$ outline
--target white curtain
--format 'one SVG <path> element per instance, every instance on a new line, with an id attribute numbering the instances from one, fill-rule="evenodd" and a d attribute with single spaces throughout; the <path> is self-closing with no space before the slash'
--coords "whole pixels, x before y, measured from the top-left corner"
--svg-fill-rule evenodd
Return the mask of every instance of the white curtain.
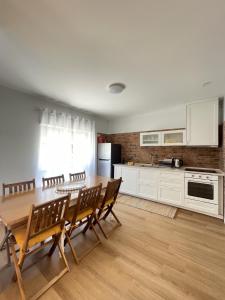
<path id="1" fill-rule="evenodd" d="M 78 116 L 74 116 L 67 113 L 59 113 L 55 111 L 50 111 L 46 109 L 42 112 L 41 123 L 40 145 L 39 156 L 39 178 L 46 176 L 54 176 L 63 174 L 67 177 L 70 172 L 72 173 L 85 170 L 88 176 L 95 174 L 95 151 L 96 147 L 95 136 L 95 121 Z"/>

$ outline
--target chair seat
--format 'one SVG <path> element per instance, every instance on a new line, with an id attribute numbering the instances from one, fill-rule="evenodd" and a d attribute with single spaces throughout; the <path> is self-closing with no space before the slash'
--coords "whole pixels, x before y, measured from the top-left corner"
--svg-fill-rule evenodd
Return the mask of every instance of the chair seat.
<path id="1" fill-rule="evenodd" d="M 111 204 L 114 200 L 114 198 L 112 198 L 108 200 L 105 202 L 104 208 L 105 207 Z M 101 195 L 100 200 L 98 206 L 98 208 L 101 208 L 104 196 Z"/>
<path id="2" fill-rule="evenodd" d="M 84 211 L 83 211 L 77 215 L 77 216 L 76 220 L 79 221 L 80 221 L 93 213 L 93 209 L 88 209 Z M 67 217 L 66 216 L 67 221 L 72 222 L 73 217 L 74 213 L 74 208 L 70 208 L 68 212 Z"/>
<path id="3" fill-rule="evenodd" d="M 51 236 L 58 234 L 61 232 L 61 228 L 60 225 L 57 225 L 47 230 L 42 233 L 40 233 L 36 236 L 30 239 L 28 243 L 28 247 L 30 247 L 30 248 L 37 244 L 42 242 L 43 241 L 44 241 Z M 22 226 L 12 231 L 12 233 L 16 240 L 16 241 L 20 248 L 22 248 L 25 240 L 26 238 L 26 232 L 27 228 L 26 226 Z"/>

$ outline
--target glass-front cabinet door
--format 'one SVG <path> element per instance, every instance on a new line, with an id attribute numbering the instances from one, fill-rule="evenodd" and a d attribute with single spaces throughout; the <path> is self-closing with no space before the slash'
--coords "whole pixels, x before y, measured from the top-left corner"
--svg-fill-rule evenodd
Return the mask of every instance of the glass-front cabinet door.
<path id="1" fill-rule="evenodd" d="M 167 131 L 162 132 L 162 145 L 168 146 L 177 145 L 185 145 L 186 143 L 186 132 L 183 128 L 183 130 L 177 130 L 171 131 L 173 130 Z"/>
<path id="2" fill-rule="evenodd" d="M 161 132 L 143 132 L 145 133 L 140 133 L 140 146 L 157 146 L 161 145 Z"/>

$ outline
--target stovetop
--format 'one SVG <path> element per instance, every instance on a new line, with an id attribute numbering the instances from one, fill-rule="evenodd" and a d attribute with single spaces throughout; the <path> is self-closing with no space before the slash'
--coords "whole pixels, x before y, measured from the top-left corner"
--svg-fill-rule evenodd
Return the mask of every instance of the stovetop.
<path id="1" fill-rule="evenodd" d="M 202 173 L 219 173 L 215 170 L 211 169 L 204 169 L 198 168 L 200 169 L 196 168 L 187 168 L 189 167 L 185 168 L 185 171 L 195 172 Z"/>

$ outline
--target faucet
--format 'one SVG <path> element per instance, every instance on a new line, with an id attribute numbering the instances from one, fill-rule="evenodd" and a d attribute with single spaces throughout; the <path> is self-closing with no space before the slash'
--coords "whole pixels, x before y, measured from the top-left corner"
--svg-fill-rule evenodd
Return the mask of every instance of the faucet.
<path id="1" fill-rule="evenodd" d="M 158 158 L 158 154 L 150 153 L 151 163 L 153 166 L 155 164 L 155 160 L 159 159 Z"/>

